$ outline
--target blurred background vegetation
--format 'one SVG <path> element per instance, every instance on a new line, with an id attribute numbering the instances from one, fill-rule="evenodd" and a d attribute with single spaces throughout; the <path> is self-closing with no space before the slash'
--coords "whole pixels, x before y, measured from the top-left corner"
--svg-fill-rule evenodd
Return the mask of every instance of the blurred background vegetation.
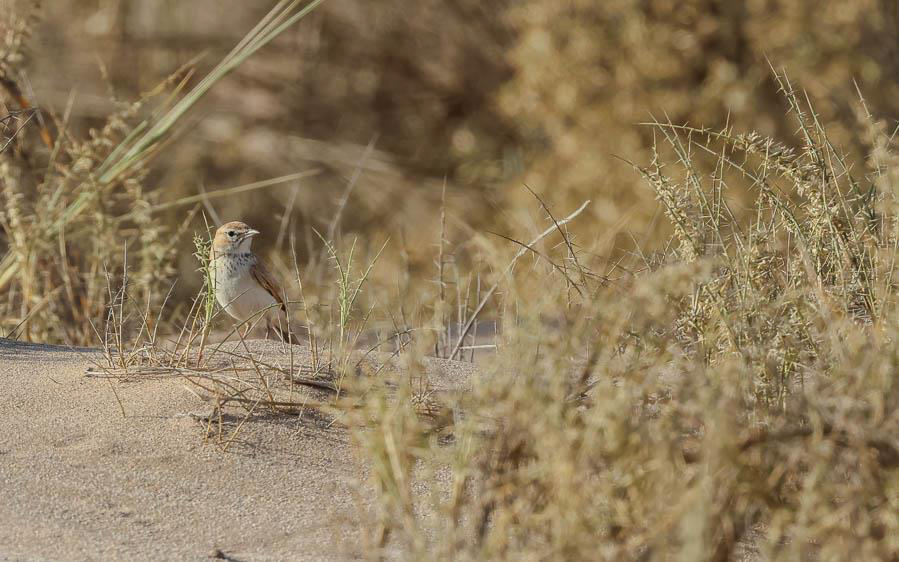
<path id="1" fill-rule="evenodd" d="M 853 102 L 861 90 L 873 114 L 891 121 L 899 110 L 899 8 L 889 0 L 627 0 L 515 1 L 441 0 L 361 2 L 330 0 L 218 84 L 179 128 L 178 136 L 156 157 L 141 180 L 143 198 L 156 203 L 310 169 L 322 170 L 313 177 L 212 202 L 221 219 L 242 219 L 264 230 L 263 249 L 284 248 L 293 234 L 301 265 L 322 251 L 312 229 L 327 232 L 351 177 L 361 172 L 341 214 L 340 232 L 376 249 L 390 236 L 381 274 L 389 286 L 399 266 L 412 278 L 433 274 L 444 181 L 448 216 L 447 236 L 454 245 L 486 230 L 528 238 L 543 228 L 540 208 L 522 184 L 527 184 L 560 214 L 593 199 L 578 237 L 603 265 L 638 246 L 649 247 L 668 238 L 653 192 L 628 162 L 648 163 L 654 131 L 639 124 L 654 119 L 717 129 L 730 125 L 789 140 L 795 128 L 771 70 L 775 66 L 808 93 L 835 143 L 857 158 L 869 153 Z M 15 82 L 27 100 L 43 108 L 52 135 L 68 110 L 68 133 L 83 138 L 202 53 L 188 87 L 209 70 L 270 8 L 269 3 L 231 0 L 58 0 L 43 5 L 25 0 L 3 0 L 5 45 L 0 57 L 4 77 Z M 174 267 L 146 267 L 145 275 L 181 279 L 175 293 L 186 297 L 200 286 L 189 233 L 203 228 L 199 213 L 184 231 L 178 229 L 191 207 L 179 206 L 153 215 L 160 237 L 177 236 Z M 37 138 L 38 128 L 30 125 L 20 133 L 19 146 Z M 6 112 L 21 108 L 8 89 L 1 97 Z M 19 38 L 13 13 L 27 21 Z"/>

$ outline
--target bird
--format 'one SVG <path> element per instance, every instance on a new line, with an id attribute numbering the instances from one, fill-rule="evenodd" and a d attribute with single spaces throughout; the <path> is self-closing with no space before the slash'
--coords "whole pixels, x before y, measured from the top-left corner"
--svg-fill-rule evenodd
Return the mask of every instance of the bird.
<path id="1" fill-rule="evenodd" d="M 280 283 L 251 248 L 252 240 L 261 232 L 240 221 L 230 221 L 218 228 L 211 244 L 209 259 L 212 280 L 216 300 L 227 313 L 239 322 L 245 323 L 244 337 L 258 320 L 264 319 L 268 330 L 274 330 L 283 341 L 296 344 L 296 337 L 289 331 L 284 292 Z"/>

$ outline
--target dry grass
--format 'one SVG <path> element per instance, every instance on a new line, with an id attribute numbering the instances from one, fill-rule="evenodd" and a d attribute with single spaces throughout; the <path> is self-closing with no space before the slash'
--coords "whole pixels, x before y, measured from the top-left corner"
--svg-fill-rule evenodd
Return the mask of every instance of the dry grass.
<path id="1" fill-rule="evenodd" d="M 899 406 L 896 287 L 899 163 L 892 134 L 857 94 L 838 101 L 852 117 L 830 115 L 846 153 L 809 101 L 781 74 L 763 66 L 778 99 L 759 109 L 759 133 L 737 129 L 756 126 L 751 110 L 725 124 L 710 110 L 707 129 L 683 124 L 725 90 L 741 100 L 746 82 L 712 80 L 694 101 L 677 63 L 658 70 L 648 62 L 672 43 L 693 45 L 676 25 L 665 26 L 674 4 L 655 2 L 651 15 L 614 28 L 613 9 L 575 2 L 570 13 L 541 4 L 556 23 L 586 11 L 599 17 L 578 19 L 570 42 L 557 42 L 540 31 L 540 10 L 509 9 L 510 25 L 524 28 L 510 58 L 522 71 L 503 93 L 504 112 L 528 101 L 549 104 L 550 111 L 532 107 L 547 141 L 535 188 L 517 188 L 496 203 L 507 213 L 488 223 L 449 182 L 409 229 L 372 228 L 359 237 L 350 220 L 378 218 L 353 209 L 352 199 L 388 197 L 385 206 L 397 209 L 396 191 L 377 192 L 362 180 L 381 162 L 374 139 L 355 153 L 332 211 L 298 229 L 293 218 L 296 194 L 278 210 L 276 268 L 291 278 L 291 316 L 310 342 L 306 351 L 284 345 L 285 363 L 255 355 L 214 306 L 204 272 L 208 227 L 198 223 L 200 204 L 213 216 L 215 194 L 265 187 L 270 181 L 170 200 L 198 207 L 177 225 L 160 225 L 153 212 L 165 204 L 143 189 L 151 169 L 142 155 L 159 150 L 161 138 L 141 136 L 148 100 L 125 106 L 85 141 L 68 132 L 68 113 L 47 116 L 57 131 L 50 150 L 36 131 L 6 128 L 4 139 L 15 137 L 0 157 L 5 255 L 0 265 L 4 329 L 21 338 L 103 343 L 107 357 L 91 374 L 98 377 L 170 377 L 182 380 L 213 407 L 206 416 L 209 439 L 226 451 L 257 414 L 290 415 L 314 407 L 350 429 L 369 462 L 380 507 L 369 544 L 427 559 L 732 559 L 755 554 L 774 559 L 895 559 L 899 553 Z M 591 69 L 590 30 L 593 23 L 622 32 L 618 40 L 634 51 L 651 30 L 666 38 L 625 61 L 602 61 L 612 77 L 599 83 L 567 85 L 539 66 L 565 59 Z M 596 139 L 601 123 L 625 101 L 647 111 L 622 84 L 662 82 L 672 117 L 634 126 L 627 137 Z M 436 394 L 421 365 L 429 355 L 477 360 L 482 373 L 467 393 Z M 645 192 L 621 198 L 586 181 L 608 142 L 616 142 L 616 153 Z M 199 259 L 176 265 L 199 288 L 194 299 L 171 298 L 176 261 L 191 230 Z M 167 112 L 182 107 L 193 67 L 186 67 L 154 92 Z M 1 71 L 12 77 L 29 25 L 18 19 L 4 46 Z M 653 235 L 616 246 L 623 217 L 633 217 Z M 611 91 L 613 100 L 596 115 L 581 114 L 576 99 Z M 398 368 L 371 367 L 365 355 L 384 350 Z M 703 21 L 702 2 L 690 2 L 681 16 Z M 468 162 L 459 168 L 495 181 L 489 169 Z M 790 122 L 771 127 L 771 114 L 786 106 Z M 712 76 L 733 76 L 716 62 Z M 853 7 L 844 17 L 869 21 Z M 733 13 L 716 21 L 743 21 Z"/>
<path id="2" fill-rule="evenodd" d="M 899 468 L 899 389 L 895 383 L 897 322 L 894 275 L 899 220 L 893 183 L 895 159 L 891 137 L 858 106 L 872 149 L 865 171 L 853 170 L 808 105 L 778 76 L 798 128 L 797 151 L 755 133 L 698 130 L 665 123 L 652 124 L 661 142 L 651 163 L 637 167 L 654 190 L 675 233 L 670 244 L 630 266 L 643 272 L 607 281 L 590 274 L 579 276 L 575 254 L 588 251 L 563 232 L 565 243 L 535 254 L 539 268 L 502 277 L 501 342 L 474 391 L 459 398 L 451 439 L 438 438 L 401 394 L 399 403 L 372 402 L 367 413 L 374 429 L 358 433 L 377 468 L 375 482 L 383 497 L 383 520 L 375 541 L 395 540 L 419 556 L 463 558 L 662 559 L 672 557 L 725 560 L 757 553 L 766 558 L 890 559 L 899 554 L 896 475 Z M 422 495 L 416 486 L 448 471 L 454 485 Z M 742 208 L 729 183 L 752 185 L 752 207 Z"/>

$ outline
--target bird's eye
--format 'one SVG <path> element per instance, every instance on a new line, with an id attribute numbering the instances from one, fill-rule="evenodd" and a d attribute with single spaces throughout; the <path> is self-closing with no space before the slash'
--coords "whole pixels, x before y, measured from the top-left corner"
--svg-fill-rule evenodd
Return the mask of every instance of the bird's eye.
<path id="1" fill-rule="evenodd" d="M 228 231 L 227 234 L 228 236 L 233 238 L 235 235 L 236 234 L 235 231 L 231 230 L 233 231 Z"/>

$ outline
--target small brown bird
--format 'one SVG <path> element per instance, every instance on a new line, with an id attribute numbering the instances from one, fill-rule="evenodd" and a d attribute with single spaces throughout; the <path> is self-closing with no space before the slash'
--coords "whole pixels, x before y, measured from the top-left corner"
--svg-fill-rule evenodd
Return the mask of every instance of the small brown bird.
<path id="1" fill-rule="evenodd" d="M 210 250 L 210 262 L 217 301 L 227 313 L 240 322 L 247 321 L 244 336 L 257 321 L 264 318 L 267 329 L 273 329 L 284 342 L 295 343 L 296 338 L 288 331 L 287 312 L 284 294 L 280 284 L 258 256 L 251 251 L 252 238 L 261 233 L 241 221 L 232 221 L 221 226 L 217 231 Z"/>

